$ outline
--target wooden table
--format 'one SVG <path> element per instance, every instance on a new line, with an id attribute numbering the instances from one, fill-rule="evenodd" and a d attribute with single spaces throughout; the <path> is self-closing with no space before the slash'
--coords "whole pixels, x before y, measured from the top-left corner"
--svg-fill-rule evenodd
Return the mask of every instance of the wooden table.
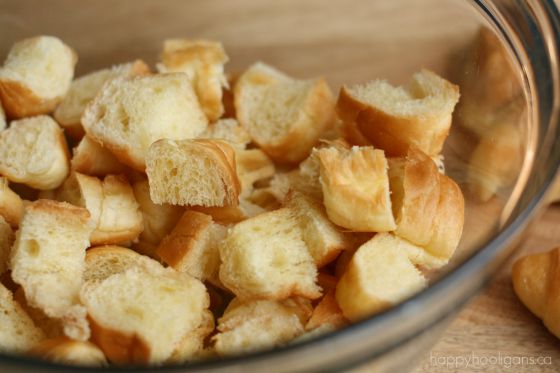
<path id="1" fill-rule="evenodd" d="M 547 250 L 560 245 L 560 205 L 552 205 L 529 232 L 521 248 L 515 256 L 493 280 L 488 288 L 479 295 L 464 309 L 427 356 L 414 371 L 415 373 L 432 372 L 449 372 L 453 371 L 466 372 L 474 371 L 495 372 L 507 371 L 518 372 L 538 372 L 545 371 L 556 372 L 560 370 L 560 341 L 547 331 L 539 319 L 532 315 L 516 297 L 511 284 L 511 265 L 515 258 L 529 253 Z M 502 357 L 502 363 L 514 356 L 532 358 L 542 357 L 543 364 L 551 360 L 551 365 L 518 365 L 509 369 L 503 365 L 486 365 L 485 369 L 461 366 L 453 369 L 436 364 L 444 357 L 451 357 L 451 361 L 458 357 L 468 358 L 474 355 L 480 357 Z"/>

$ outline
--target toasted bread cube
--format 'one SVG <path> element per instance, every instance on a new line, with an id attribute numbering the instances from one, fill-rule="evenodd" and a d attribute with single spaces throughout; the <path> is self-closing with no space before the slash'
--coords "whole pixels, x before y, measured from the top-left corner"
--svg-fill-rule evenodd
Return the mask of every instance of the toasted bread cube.
<path id="1" fill-rule="evenodd" d="M 35 345 L 45 338 L 44 332 L 35 325 L 31 319 L 22 308 L 14 299 L 12 294 L 4 285 L 0 284 L 0 352 L 5 353 L 17 353 L 21 354 L 26 352 Z"/>
<path id="2" fill-rule="evenodd" d="M 275 168 L 274 164 L 266 154 L 261 149 L 250 149 L 246 150 L 237 150 L 235 159 L 236 161 L 236 170 L 241 186 L 241 196 L 246 197 L 253 191 L 255 183 L 273 176 L 275 172 Z"/>
<path id="3" fill-rule="evenodd" d="M 12 190 L 10 189 L 9 184 L 7 179 L 3 177 L 0 177 L 0 215 L 9 223 L 11 227 L 16 228 L 18 227 L 23 213 L 23 202 L 20 196 Z"/>
<path id="4" fill-rule="evenodd" d="M 95 367 L 102 367 L 107 365 L 106 359 L 102 351 L 95 345 L 86 341 L 76 341 L 63 336 L 58 338 L 47 339 L 32 348 L 28 353 L 29 355 L 52 362 L 67 365 Z"/>
<path id="5" fill-rule="evenodd" d="M 87 107 L 82 117 L 82 123 L 87 134 L 112 152 L 123 163 L 139 171 L 144 171 L 146 153 L 150 145 L 160 139 L 183 139 L 196 137 L 206 129 L 207 120 L 198 103 L 196 96 L 186 75 L 181 73 L 168 74 L 114 79 L 106 84 L 95 98 Z"/>
<path id="6" fill-rule="evenodd" d="M 206 130 L 200 135 L 200 138 L 205 138 L 223 140 L 240 149 L 245 149 L 247 145 L 251 142 L 251 138 L 247 130 L 238 123 L 238 121 L 232 118 L 222 119 L 208 126 Z"/>
<path id="7" fill-rule="evenodd" d="M 87 308 L 92 330 L 92 341 L 101 348 L 110 362 L 117 364 L 146 364 L 155 365 L 163 363 L 172 355 L 176 346 L 186 334 L 198 327 L 202 321 L 203 313 L 210 303 L 204 284 L 186 274 L 169 269 L 150 270 L 135 265 L 123 272 L 114 274 L 100 281 L 87 281 L 80 291 L 80 300 Z"/>
<path id="8" fill-rule="evenodd" d="M 0 275 L 1 275 L 8 270 L 11 251 L 15 238 L 14 232 L 10 226 L 2 216 L 0 216 Z"/>
<path id="9" fill-rule="evenodd" d="M 346 122 L 356 122 L 359 130 L 375 147 L 382 149 L 390 156 L 405 156 L 410 145 L 415 146 L 430 156 L 440 153 L 450 129 L 453 110 L 459 99 L 459 88 L 429 70 L 422 70 L 412 76 L 411 82 L 405 87 L 393 87 L 387 81 L 381 80 L 372 81 L 365 84 L 351 87 L 342 86 L 337 104 L 337 111 L 342 120 Z"/>
<path id="10" fill-rule="evenodd" d="M 335 290 L 327 292 L 314 309 L 310 318 L 305 327 L 307 331 L 309 331 L 329 325 L 334 330 L 339 329 L 349 324 L 349 321 L 344 316 L 335 299 Z"/>
<path id="11" fill-rule="evenodd" d="M 342 310 L 345 317 L 352 321 L 357 321 L 382 311 L 388 308 L 425 287 L 427 283 L 420 271 L 412 263 L 406 250 L 402 250 L 399 243 L 401 239 L 389 233 L 379 233 L 359 248 L 353 256 L 345 272 L 338 283 L 335 296 L 338 304 Z"/>
<path id="12" fill-rule="evenodd" d="M 85 309 L 78 303 L 78 295 L 83 282 L 83 275 L 85 264 L 85 253 L 93 227 L 90 221 L 90 214 L 86 209 L 73 206 L 67 203 L 47 200 L 39 200 L 27 205 L 13 248 L 11 259 L 12 279 L 23 287 L 30 306 L 40 308 L 47 316 L 63 320 L 65 334 L 74 339 L 85 340 L 90 336 Z"/>
<path id="13" fill-rule="evenodd" d="M 47 338 L 55 338 L 64 336 L 64 326 L 61 320 L 47 316 L 41 309 L 30 306 L 26 298 L 24 290 L 21 286 L 14 291 L 13 296 L 14 300 L 20 305 L 25 312 L 31 319 L 36 326 L 42 330 Z"/>
<path id="14" fill-rule="evenodd" d="M 295 164 L 300 162 L 307 157 L 322 133 L 334 124 L 334 99 L 325 79 L 321 78 L 313 80 L 299 80 L 293 79 L 273 68 L 259 62 L 250 67 L 237 81 L 234 90 L 235 107 L 238 120 L 247 130 L 256 144 L 260 146 L 274 161 L 282 163 Z"/>
<path id="15" fill-rule="evenodd" d="M 266 211 L 266 210 L 244 199 L 239 199 L 239 205 L 235 206 L 213 207 L 192 206 L 191 209 L 211 216 L 214 221 L 220 224 L 224 224 L 224 225 L 237 223 L 256 216 Z"/>
<path id="16" fill-rule="evenodd" d="M 163 52 L 161 56 L 161 63 L 156 66 L 160 72 L 181 72 L 187 74 L 191 80 L 193 85 L 202 109 L 210 122 L 214 122 L 220 118 L 224 112 L 224 108 L 222 102 L 222 87 L 227 87 L 228 83 L 224 73 L 224 66 L 228 59 L 222 44 L 218 42 L 206 40 L 172 39 L 164 40 Z"/>
<path id="17" fill-rule="evenodd" d="M 202 313 L 203 319 L 198 327 L 184 336 L 176 346 L 174 351 L 171 356 L 167 361 L 167 363 L 174 364 L 183 364 L 186 362 L 190 362 L 200 360 L 210 355 L 209 349 L 205 348 L 205 339 L 214 331 L 215 327 L 214 317 L 211 311 L 207 310 Z"/>
<path id="18" fill-rule="evenodd" d="M 144 229 L 139 237 L 139 242 L 133 245 L 134 249 L 153 258 L 157 258 L 156 250 L 162 239 L 171 232 L 181 217 L 184 211 L 183 207 L 174 206 L 167 204 L 155 204 L 150 197 L 149 181 L 146 179 L 137 182 L 133 184 L 134 194 L 139 205 L 142 216 Z"/>
<path id="19" fill-rule="evenodd" d="M 23 183 L 33 188 L 43 190 L 54 189 L 62 183 L 68 174 L 69 170 L 69 157 L 67 144 L 62 131 L 55 121 L 48 116 L 38 116 L 12 122 L 9 129 L 0 132 L 0 173 L 12 182 Z"/>
<path id="20" fill-rule="evenodd" d="M 109 174 L 121 174 L 126 172 L 129 169 L 123 164 L 107 149 L 98 143 L 94 141 L 88 136 L 84 136 L 80 141 L 77 146 L 73 148 L 73 155 L 71 161 L 71 166 L 72 170 L 91 176 L 103 177 Z"/>
<path id="21" fill-rule="evenodd" d="M 177 205 L 224 206 L 237 205 L 240 191 L 240 184 L 236 172 L 235 153 L 232 147 L 220 140 L 187 140 L 177 141 L 164 139 L 152 144 L 148 152 L 146 171 L 149 179 L 151 199 L 157 204 L 166 203 Z"/>
<path id="22" fill-rule="evenodd" d="M 309 316 L 302 311 L 299 305 L 291 299 L 280 302 L 267 300 L 253 300 L 242 302 L 236 298 L 229 305 L 223 315 L 218 321 L 218 334 L 213 337 L 216 352 L 223 356 L 252 352 L 286 344 L 293 339 L 304 333 L 304 326 Z"/>
<path id="23" fill-rule="evenodd" d="M 177 223 L 174 229 L 161 242 L 156 251 L 156 253 L 162 261 L 178 271 L 187 273 L 190 275 L 203 281 L 208 281 L 215 285 L 220 285 L 218 275 L 220 260 L 218 245 L 226 237 L 227 227 L 213 222 L 211 216 L 195 211 L 186 211 Z"/>
<path id="24" fill-rule="evenodd" d="M 397 227 L 392 213 L 387 168 L 387 161 L 382 150 L 377 150 L 372 147 L 354 147 L 348 150 L 332 147 L 317 150 L 320 163 L 320 181 L 322 186 L 324 202 L 329 219 L 336 224 L 353 231 L 376 232 L 392 231 Z"/>
<path id="25" fill-rule="evenodd" d="M 220 247 L 220 258 L 222 262 L 219 271 L 220 281 L 240 299 L 248 299 L 253 298 L 279 300 L 298 295 L 312 299 L 319 298 L 321 289 L 316 285 L 317 270 L 305 244 L 297 216 L 289 209 L 284 208 L 270 212 L 264 213 L 239 223 L 230 229 L 226 238 Z"/>
<path id="26" fill-rule="evenodd" d="M 447 261 L 450 259 L 458 246 L 461 238 L 464 224 L 465 204 L 463 195 L 459 186 L 450 178 L 444 175 L 440 175 L 440 181 L 439 200 L 437 208 L 437 212 L 434 218 L 432 235 L 430 241 L 425 247 L 426 251 L 433 256 Z"/>
<path id="27" fill-rule="evenodd" d="M 345 234 L 329 220 L 325 211 L 321 203 L 310 198 L 301 193 L 293 191 L 288 196 L 285 206 L 289 209 L 293 211 L 299 222 L 300 227 L 303 233 L 303 239 L 318 269 L 335 260 L 342 250 L 349 248 L 352 243 L 347 234 Z"/>
<path id="28" fill-rule="evenodd" d="M 397 225 L 395 234 L 417 245 L 425 245 L 430 241 L 434 225 L 434 218 L 438 208 L 440 185 L 440 177 L 436 166 L 432 159 L 416 148 L 410 148 L 407 157 L 389 159 L 389 175 L 392 206 Z"/>
<path id="29" fill-rule="evenodd" d="M 103 86 L 107 82 L 118 77 L 126 77 L 149 74 L 150 70 L 146 63 L 140 60 L 129 63 L 122 64 L 90 73 L 75 79 L 70 86 L 68 92 L 64 97 L 54 112 L 54 117 L 57 121 L 71 137 L 78 139 L 84 135 L 84 130 L 81 124 L 81 117 L 87 105 L 92 101 Z"/>
<path id="30" fill-rule="evenodd" d="M 0 96 L 4 109 L 9 117 L 18 118 L 50 113 L 52 112 L 68 91 L 74 74 L 74 68 L 77 61 L 77 54 L 59 39 L 52 36 L 39 36 L 34 38 L 24 39 L 14 44 L 10 50 L 2 68 L 0 68 Z"/>
<path id="31" fill-rule="evenodd" d="M 68 202 L 78 206 L 87 208 L 95 228 L 91 235 L 90 240 L 92 245 L 114 244 L 121 243 L 136 239 L 143 230 L 142 217 L 139 206 L 135 198 L 132 188 L 125 177 L 121 176 L 109 175 L 102 181 L 96 178 L 78 173 L 73 173 L 65 182 L 58 193 L 57 199 Z"/>

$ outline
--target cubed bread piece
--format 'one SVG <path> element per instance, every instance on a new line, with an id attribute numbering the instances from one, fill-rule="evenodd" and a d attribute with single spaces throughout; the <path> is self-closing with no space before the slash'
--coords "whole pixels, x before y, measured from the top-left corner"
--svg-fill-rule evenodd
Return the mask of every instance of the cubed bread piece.
<path id="1" fill-rule="evenodd" d="M 85 254 L 93 227 L 90 221 L 90 214 L 86 209 L 73 206 L 67 203 L 47 200 L 39 200 L 27 205 L 12 251 L 11 265 L 13 281 L 22 286 L 30 306 L 40 308 L 50 317 L 62 319 L 65 334 L 74 339 L 85 340 L 90 337 L 85 310 L 79 303 L 78 295 L 83 282 L 83 274 L 85 266 Z"/>
<path id="2" fill-rule="evenodd" d="M 322 133 L 334 124 L 334 99 L 325 79 L 321 78 L 313 80 L 299 80 L 293 79 L 273 68 L 259 62 L 251 66 L 237 81 L 234 90 L 235 107 L 238 120 L 247 130 L 254 141 L 276 162 L 293 164 L 298 163 L 307 157 Z"/>
<path id="3" fill-rule="evenodd" d="M 549 251 L 528 255 L 517 260 L 512 267 L 512 281 L 514 290 L 516 294 L 526 307 L 534 314 L 541 319 L 548 330 L 556 336 L 560 338 L 560 288 L 558 285 L 560 282 L 560 248 L 556 248 Z"/>
<path id="4" fill-rule="evenodd" d="M 241 185 L 241 197 L 247 197 L 253 191 L 255 183 L 273 176 L 275 172 L 275 168 L 274 164 L 266 154 L 261 149 L 249 149 L 245 150 L 236 150 L 235 155 L 237 175 Z"/>
<path id="5" fill-rule="evenodd" d="M 247 145 L 251 142 L 251 137 L 245 128 L 240 125 L 236 119 L 229 118 L 227 119 L 221 119 L 214 123 L 209 125 L 205 131 L 200 136 L 200 138 L 204 138 L 224 140 L 239 149 L 245 149 Z"/>
<path id="6" fill-rule="evenodd" d="M 93 140 L 98 142 L 115 154 L 120 161 L 140 171 L 144 171 L 146 153 L 150 145 L 160 139 L 183 139 L 196 137 L 207 128 L 207 120 L 201 109 L 188 77 L 181 73 L 114 79 L 104 85 L 100 92 L 86 108 L 81 120 L 86 132 Z"/>
<path id="7" fill-rule="evenodd" d="M 76 341 L 65 336 L 44 340 L 29 351 L 28 354 L 34 357 L 61 364 L 77 366 L 98 367 L 102 367 L 107 365 L 106 359 L 102 351 L 95 345 L 86 341 Z"/>
<path id="8" fill-rule="evenodd" d="M 337 104 L 337 111 L 342 120 L 349 122 L 356 122 L 361 133 L 376 147 L 384 150 L 390 156 L 405 156 L 409 146 L 414 145 L 429 155 L 435 155 L 441 152 L 445 140 L 450 130 L 452 112 L 459 99 L 459 88 L 427 69 L 414 74 L 406 87 L 393 87 L 385 80 L 377 80 L 351 87 L 343 86 L 341 90 Z"/>
<path id="9" fill-rule="evenodd" d="M 438 206 L 440 186 L 440 178 L 438 170 L 433 160 L 417 148 L 410 147 L 406 157 L 389 159 L 389 175 L 393 213 L 397 224 L 395 234 L 417 245 L 426 245 L 431 238 Z"/>
<path id="10" fill-rule="evenodd" d="M 36 326 L 42 330 L 47 338 L 56 338 L 64 335 L 64 326 L 60 319 L 52 318 L 46 315 L 41 309 L 30 306 L 26 298 L 24 290 L 21 286 L 14 291 L 13 296 L 14 300 L 20 305 L 25 312 L 31 319 Z"/>
<path id="11" fill-rule="evenodd" d="M 324 208 L 321 203 L 310 198 L 296 191 L 293 191 L 288 194 L 285 205 L 288 209 L 292 210 L 297 219 L 303 234 L 303 239 L 318 269 L 336 259 L 342 250 L 349 248 L 352 243 L 348 235 L 340 231 L 328 218 Z"/>
<path id="12" fill-rule="evenodd" d="M 464 198 L 460 188 L 452 179 L 444 175 L 440 175 L 440 183 L 439 200 L 436 214 L 434 218 L 432 235 L 430 241 L 425 247 L 426 251 L 434 257 L 449 260 L 452 256 L 459 244 L 462 234 L 464 224 L 465 206 Z"/>
<path id="13" fill-rule="evenodd" d="M 252 352 L 286 344 L 295 338 L 304 333 L 304 326 L 309 316 L 302 314 L 300 307 L 291 298 L 284 301 L 256 300 L 250 300 L 246 302 L 241 302 L 236 298 L 230 304 L 218 322 L 217 330 L 220 332 L 213 337 L 216 352 L 220 355 L 225 356 Z"/>
<path id="14" fill-rule="evenodd" d="M 232 147 L 223 141 L 202 139 L 177 141 L 165 139 L 156 142 L 150 146 L 147 157 L 147 173 L 149 181 L 151 197 L 155 204 L 168 203 L 174 205 L 224 206 L 237 205 L 240 186 L 236 171 L 235 153 Z"/>
<path id="15" fill-rule="evenodd" d="M 166 363 L 177 365 L 199 360 L 203 359 L 211 355 L 211 351 L 205 346 L 205 342 L 208 336 L 214 331 L 215 327 L 214 317 L 212 311 L 206 310 L 202 314 L 203 318 L 199 326 L 184 336 L 176 346 L 174 351 Z"/>
<path id="16" fill-rule="evenodd" d="M 16 228 L 18 227 L 23 213 L 23 202 L 20 196 L 12 190 L 10 189 L 9 184 L 7 179 L 3 177 L 0 177 L 0 215 L 9 223 L 11 227 Z"/>
<path id="17" fill-rule="evenodd" d="M 1 215 L 0 217 L 0 275 L 7 271 L 9 266 L 9 260 L 13 243 L 15 238 L 14 233 L 11 227 Z"/>
<path id="18" fill-rule="evenodd" d="M 515 122 L 505 122 L 501 123 L 497 123 L 486 131 L 471 155 L 468 167 L 467 183 L 470 190 L 479 200 L 485 202 L 491 199 L 494 195 L 503 190 L 513 186 L 518 177 L 523 160 L 524 152 L 523 139 L 520 132 L 520 129 Z"/>
<path id="19" fill-rule="evenodd" d="M 124 176 L 109 175 L 102 181 L 94 177 L 74 172 L 64 183 L 57 195 L 57 199 L 71 203 L 78 206 L 87 208 L 95 228 L 91 235 L 90 239 L 91 245 L 115 244 L 135 240 L 143 229 L 142 215 L 132 188 Z"/>
<path id="20" fill-rule="evenodd" d="M 178 271 L 187 273 L 190 275 L 203 281 L 208 281 L 215 285 L 219 285 L 218 273 L 220 264 L 220 257 L 218 247 L 219 243 L 226 237 L 227 229 L 225 226 L 213 222 L 211 216 L 195 211 L 186 211 L 177 223 L 174 229 L 161 242 L 156 251 L 156 253 L 162 261 Z"/>
<path id="21" fill-rule="evenodd" d="M 298 295 L 312 299 L 318 298 L 321 294 L 320 289 L 316 284 L 317 271 L 312 258 L 303 239 L 303 235 L 297 216 L 289 209 L 284 208 L 270 212 L 264 213 L 239 223 L 229 230 L 227 237 L 220 246 L 220 258 L 222 262 L 219 271 L 220 279 L 225 286 L 241 299 L 249 299 L 253 298 L 279 300 Z"/>
<path id="22" fill-rule="evenodd" d="M 119 174 L 127 172 L 127 167 L 123 164 L 108 150 L 93 140 L 88 136 L 84 136 L 75 148 L 73 148 L 73 155 L 71 161 L 71 166 L 72 170 L 88 175 L 102 177 L 111 174 Z"/>
<path id="23" fill-rule="evenodd" d="M 74 68 L 77 61 L 77 54 L 59 39 L 52 36 L 39 36 L 22 40 L 14 44 L 10 50 L 2 68 L 0 68 L 0 97 L 7 115 L 12 118 L 20 118 L 52 112 L 68 91 L 74 74 Z"/>
<path id="24" fill-rule="evenodd" d="M 117 364 L 143 364 L 158 365 L 166 361 L 172 354 L 176 346 L 186 334 L 192 331 L 200 325 L 204 310 L 209 306 L 209 298 L 203 283 L 186 274 L 167 269 L 152 271 L 142 267 L 135 266 L 123 272 L 114 274 L 100 281 L 87 281 L 80 291 L 80 300 L 87 308 L 92 331 L 92 341 L 101 348 L 110 362 Z"/>
<path id="25" fill-rule="evenodd" d="M 349 150 L 333 147 L 317 150 L 320 164 L 320 180 L 322 187 L 324 203 L 329 219 L 336 224 L 353 231 L 378 232 L 395 230 L 396 226 L 391 207 L 387 161 L 383 151 L 369 147 L 353 147 Z"/>
<path id="26" fill-rule="evenodd" d="M 334 291 L 328 291 L 314 309 L 310 318 L 305 327 L 307 331 L 310 331 L 328 325 L 334 330 L 339 329 L 349 324 L 349 321 L 344 316 L 336 301 Z"/>
<path id="27" fill-rule="evenodd" d="M 146 179 L 137 182 L 133 184 L 134 194 L 139 205 L 142 215 L 144 228 L 139 237 L 139 242 L 133 245 L 134 249 L 141 253 L 152 257 L 157 258 L 155 251 L 160 242 L 167 234 L 171 232 L 181 217 L 184 211 L 182 207 L 165 204 L 155 204 L 150 197 L 149 181 Z"/>
<path id="28" fill-rule="evenodd" d="M 150 70 L 147 64 L 141 60 L 137 60 L 133 62 L 118 65 L 90 73 L 75 79 L 70 86 L 68 92 L 56 109 L 54 113 L 54 117 L 60 125 L 64 128 L 66 133 L 72 137 L 78 139 L 84 135 L 84 130 L 81 124 L 81 117 L 87 105 L 92 101 L 103 86 L 107 82 L 118 77 L 126 77 L 149 74 Z"/>
<path id="29" fill-rule="evenodd" d="M 69 154 L 67 144 L 61 129 L 51 117 L 43 115 L 11 122 L 10 128 L 0 132 L 0 173 L 11 181 L 25 184 L 33 188 L 43 190 L 54 189 L 62 183 L 68 174 L 69 170 Z"/>
<path id="30" fill-rule="evenodd" d="M 158 71 L 163 73 L 172 72 L 181 72 L 187 74 L 191 80 L 201 106 L 209 121 L 213 122 L 219 119 L 225 111 L 222 102 L 222 87 L 227 87 L 228 84 L 224 72 L 224 65 L 227 63 L 228 59 L 222 44 L 218 42 L 206 40 L 176 39 L 168 39 L 164 41 L 163 50 L 161 57 L 161 63 L 157 65 Z"/>
<path id="31" fill-rule="evenodd" d="M 360 247 L 353 256 L 345 272 L 342 276 L 336 288 L 336 301 L 342 310 L 345 317 L 352 321 L 357 321 L 382 311 L 388 308 L 425 287 L 428 283 L 421 273 L 414 265 L 409 258 L 407 251 L 400 249 L 399 238 L 389 233 L 380 233 Z"/>
<path id="32" fill-rule="evenodd" d="M 46 337 L 44 334 L 33 322 L 18 303 L 13 299 L 13 295 L 4 285 L 0 284 L 0 353 L 23 354 Z"/>

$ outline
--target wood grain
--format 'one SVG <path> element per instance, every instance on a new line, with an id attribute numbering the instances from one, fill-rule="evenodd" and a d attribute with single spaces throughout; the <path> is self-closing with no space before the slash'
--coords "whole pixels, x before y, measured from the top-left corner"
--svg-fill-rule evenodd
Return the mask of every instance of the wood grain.
<path id="1" fill-rule="evenodd" d="M 557 372 L 560 368 L 560 341 L 547 331 L 539 319 L 530 313 L 516 297 L 511 284 L 511 265 L 516 258 L 534 252 L 545 251 L 560 245 L 560 205 L 552 205 L 533 226 L 519 250 L 513 259 L 505 265 L 488 287 L 469 304 L 449 327 L 441 339 L 433 348 L 428 356 L 417 367 L 414 373 L 455 371 L 464 372 L 477 371 L 476 369 L 463 366 L 457 369 L 450 369 L 445 366 L 438 366 L 434 357 L 444 357 L 469 356 L 473 353 L 478 356 L 506 356 L 550 357 L 553 365 L 523 365 L 510 368 L 513 372 Z M 484 367 L 483 371 L 500 372 L 509 369 L 502 365 Z"/>

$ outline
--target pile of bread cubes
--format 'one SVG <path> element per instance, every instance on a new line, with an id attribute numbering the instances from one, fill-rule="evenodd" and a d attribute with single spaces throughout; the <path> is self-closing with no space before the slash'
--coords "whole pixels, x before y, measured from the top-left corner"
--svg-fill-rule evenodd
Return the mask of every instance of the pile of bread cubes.
<path id="1" fill-rule="evenodd" d="M 464 202 L 460 187 L 444 173 L 441 151 L 451 125 L 452 113 L 459 98 L 459 88 L 427 69 L 414 74 L 406 87 L 394 87 L 382 79 L 342 88 L 336 99 L 324 78 L 297 80 L 259 61 L 240 73 L 225 74 L 226 54 L 220 42 L 183 39 L 166 40 L 155 72 L 141 59 L 73 78 L 77 54 L 55 36 L 39 36 L 14 43 L 0 71 L 0 96 L 3 108 L 0 152 L 0 348 L 3 353 L 22 354 L 68 364 L 93 365 L 151 365 L 178 364 L 272 348 L 338 329 L 391 307 L 427 285 L 429 273 L 447 264 L 459 243 L 463 226 Z"/>

